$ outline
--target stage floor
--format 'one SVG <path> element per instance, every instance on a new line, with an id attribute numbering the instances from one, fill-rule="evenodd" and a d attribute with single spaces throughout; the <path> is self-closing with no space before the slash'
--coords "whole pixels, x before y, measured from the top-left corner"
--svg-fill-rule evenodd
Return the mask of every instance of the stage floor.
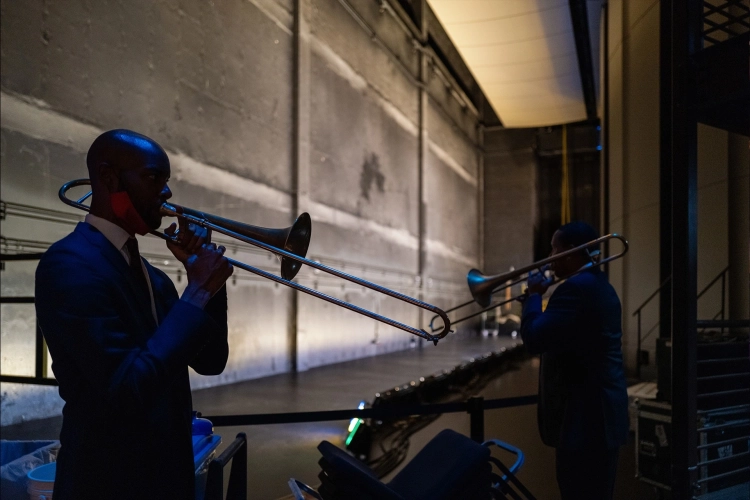
<path id="1" fill-rule="evenodd" d="M 193 392 L 194 409 L 210 415 L 311 411 L 355 408 L 361 400 L 372 401 L 374 394 L 457 365 L 475 356 L 513 346 L 517 341 L 508 337 L 483 337 L 468 335 L 448 337 L 436 346 L 426 343 L 420 348 L 316 368 L 296 375 L 286 374 Z M 317 423 L 215 428 L 223 437 L 222 449 L 228 444 L 238 432 L 246 432 L 248 440 L 249 499 L 274 499 L 289 495 L 287 480 L 292 477 L 313 486 L 318 485 L 319 455 L 316 447 L 323 439 L 343 448 L 349 421 Z M 488 411 L 485 416 L 485 438 L 499 438 L 520 448 L 526 453 L 526 461 L 518 477 L 540 499 L 559 499 L 555 478 L 554 450 L 543 445 L 537 431 L 536 405 Z M 532 359 L 520 364 L 517 370 L 506 373 L 491 382 L 482 390 L 481 395 L 488 399 L 536 394 L 538 379 L 538 359 Z M 621 450 L 615 499 L 622 500 L 659 498 L 650 489 L 634 478 L 633 443 Z M 407 459 L 384 480 L 390 479 L 433 437 L 443 429 L 450 428 L 469 435 L 469 416 L 465 414 L 446 414 L 412 436 Z"/>
<path id="2" fill-rule="evenodd" d="M 316 368 L 297 374 L 283 374 L 193 392 L 193 407 L 205 415 L 221 415 L 312 411 L 355 408 L 361 400 L 372 401 L 374 394 L 457 365 L 473 357 L 512 346 L 517 341 L 508 337 L 467 336 L 450 336 L 437 346 L 426 343 L 420 348 Z M 320 441 L 327 440 L 343 448 L 349 421 L 214 428 L 223 437 L 219 453 L 230 443 L 238 432 L 246 432 L 248 441 L 248 499 L 275 499 L 290 495 L 287 482 L 292 477 L 316 487 L 319 454 L 316 448 Z M 535 405 L 488 411 L 485 416 L 485 437 L 504 440 L 522 449 L 526 455 L 526 462 L 518 476 L 538 499 L 558 499 L 555 479 L 554 450 L 543 445 L 538 437 Z M 520 364 L 517 370 L 511 371 L 492 381 L 482 390 L 481 395 L 487 399 L 536 394 L 538 361 L 532 359 Z M 615 499 L 658 498 L 651 490 L 634 478 L 633 442 L 621 451 Z M 412 436 L 406 463 L 439 431 L 447 427 L 469 435 L 469 417 L 465 414 L 446 414 Z M 58 439 L 61 419 L 57 418 L 3 427 L 2 439 Z"/>

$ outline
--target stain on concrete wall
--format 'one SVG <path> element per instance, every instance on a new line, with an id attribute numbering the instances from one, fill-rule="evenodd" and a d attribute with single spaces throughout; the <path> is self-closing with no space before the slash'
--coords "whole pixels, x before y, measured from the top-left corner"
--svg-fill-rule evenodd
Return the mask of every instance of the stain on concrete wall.
<path id="1" fill-rule="evenodd" d="M 381 171 L 378 156 L 372 152 L 364 161 L 362 167 L 362 171 L 360 177 L 360 182 L 361 196 L 368 201 L 370 201 L 370 192 L 374 185 L 380 193 L 384 193 L 385 177 Z"/>

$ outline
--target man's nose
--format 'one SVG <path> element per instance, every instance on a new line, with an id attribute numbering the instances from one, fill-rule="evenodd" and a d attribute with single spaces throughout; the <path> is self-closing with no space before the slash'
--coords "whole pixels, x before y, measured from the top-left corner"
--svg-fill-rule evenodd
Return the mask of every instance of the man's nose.
<path id="1" fill-rule="evenodd" d="M 162 191 L 161 196 L 164 200 L 168 200 L 172 197 L 172 193 L 167 184 L 166 183 Z"/>

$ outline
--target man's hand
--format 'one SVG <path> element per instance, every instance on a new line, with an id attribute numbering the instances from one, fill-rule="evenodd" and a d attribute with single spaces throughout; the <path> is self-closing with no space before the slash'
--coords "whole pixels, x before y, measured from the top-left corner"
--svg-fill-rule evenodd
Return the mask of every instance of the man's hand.
<path id="1" fill-rule="evenodd" d="M 179 218 L 179 230 L 177 230 L 177 226 L 174 222 L 163 232 L 170 236 L 176 236 L 178 243 L 167 242 L 167 246 L 174 256 L 178 260 L 185 266 L 189 257 L 194 254 L 205 244 L 210 243 L 211 234 L 210 230 L 191 223 L 187 223 L 184 219 Z"/>
<path id="2" fill-rule="evenodd" d="M 226 249 L 222 246 L 216 247 L 214 243 L 203 244 L 203 245 L 186 260 L 185 267 L 187 272 L 188 284 L 181 298 L 199 307 L 203 308 L 210 298 L 220 290 L 233 272 L 233 267 L 223 255 Z"/>
<path id="3" fill-rule="evenodd" d="M 546 269 L 542 269 L 540 272 L 530 273 L 527 282 L 527 294 L 530 295 L 535 293 L 542 295 L 546 292 L 549 287 L 553 282 L 553 279 L 545 277 L 545 273 Z"/>

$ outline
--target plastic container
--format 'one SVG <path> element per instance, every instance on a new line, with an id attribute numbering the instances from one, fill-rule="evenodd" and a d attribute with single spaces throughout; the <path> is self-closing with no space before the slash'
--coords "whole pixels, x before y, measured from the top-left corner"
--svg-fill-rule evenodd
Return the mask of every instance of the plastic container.
<path id="1" fill-rule="evenodd" d="M 216 454 L 216 450 L 221 442 L 220 436 L 213 434 L 213 426 L 209 419 L 200 418 L 200 413 L 193 411 L 192 428 L 192 435 L 195 475 L 196 500 L 204 500 L 205 492 L 209 464 Z"/>
<path id="2" fill-rule="evenodd" d="M 53 493 L 56 470 L 56 463 L 52 462 L 41 466 L 29 471 L 27 475 L 28 483 L 27 491 L 28 491 L 30 500 L 51 500 L 53 497 Z"/>
<path id="3" fill-rule="evenodd" d="M 0 499 L 5 500 L 28 500 L 28 473 L 41 466 L 55 461 L 59 445 L 59 441 L 18 441 L 0 440 Z"/>

